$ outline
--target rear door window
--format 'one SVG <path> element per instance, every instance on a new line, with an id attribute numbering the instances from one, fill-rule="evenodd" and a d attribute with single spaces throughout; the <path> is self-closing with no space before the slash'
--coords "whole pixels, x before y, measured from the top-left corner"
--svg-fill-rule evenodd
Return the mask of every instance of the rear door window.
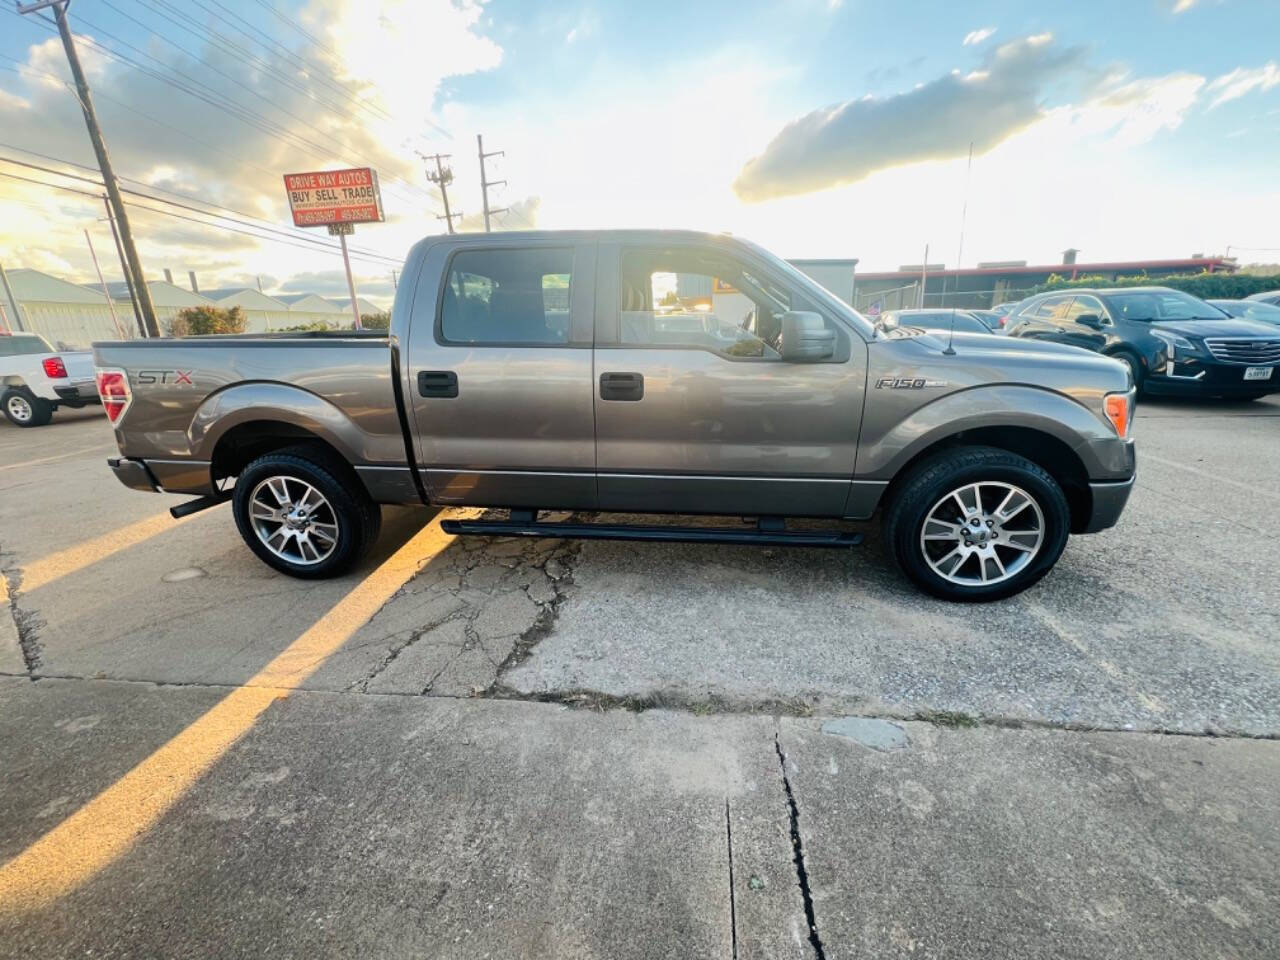
<path id="1" fill-rule="evenodd" d="M 465 344 L 556 346 L 570 342 L 570 298 L 573 270 L 573 250 L 565 248 L 462 250 L 452 257 L 441 299 L 440 332 L 443 342 Z"/>
<path id="2" fill-rule="evenodd" d="M 48 353 L 53 352 L 53 348 L 41 337 L 34 335 L 14 335 L 12 336 L 0 336 L 0 356 L 19 356 Z"/>

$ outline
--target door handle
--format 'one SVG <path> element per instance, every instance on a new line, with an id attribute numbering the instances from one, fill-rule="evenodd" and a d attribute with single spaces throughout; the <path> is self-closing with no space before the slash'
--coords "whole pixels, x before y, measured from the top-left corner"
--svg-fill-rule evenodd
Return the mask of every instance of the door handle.
<path id="1" fill-rule="evenodd" d="M 456 373 L 452 371 L 422 371 L 417 374 L 417 386 L 421 397 L 440 398 L 456 398 L 458 394 L 458 382 Z"/>
<path id="2" fill-rule="evenodd" d="M 644 386 L 643 374 L 631 372 L 610 372 L 600 374 L 600 395 L 602 400 L 627 401 L 638 401 L 643 398 Z"/>

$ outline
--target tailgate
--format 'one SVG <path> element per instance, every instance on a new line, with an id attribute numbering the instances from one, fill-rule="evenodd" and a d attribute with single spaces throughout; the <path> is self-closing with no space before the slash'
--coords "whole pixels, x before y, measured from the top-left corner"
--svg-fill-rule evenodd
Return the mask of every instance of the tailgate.
<path id="1" fill-rule="evenodd" d="M 94 369 L 93 356 L 91 352 L 71 352 L 55 354 L 62 359 L 67 371 L 69 380 L 73 382 L 84 381 L 92 381 L 94 377 Z"/>

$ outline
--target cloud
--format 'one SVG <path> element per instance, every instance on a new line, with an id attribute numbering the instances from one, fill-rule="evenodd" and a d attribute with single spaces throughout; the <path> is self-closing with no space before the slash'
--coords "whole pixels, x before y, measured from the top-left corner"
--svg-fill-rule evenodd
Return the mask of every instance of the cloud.
<path id="1" fill-rule="evenodd" d="M 969 46 L 978 45 L 988 39 L 996 33 L 997 27 L 984 27 L 979 29 L 968 32 L 965 36 L 963 42 L 963 46 Z"/>
<path id="2" fill-rule="evenodd" d="M 311 0 L 300 14 L 321 45 L 301 40 L 289 49 L 254 47 L 256 60 L 227 56 L 212 43 L 204 47 L 186 41 L 195 55 L 155 45 L 150 75 L 111 60 L 94 47 L 91 9 L 78 19 L 78 49 L 93 87 L 96 106 L 118 175 L 243 211 L 287 231 L 292 229 L 280 177 L 283 172 L 354 164 L 374 166 L 379 172 L 387 223 L 359 228 L 353 245 L 397 258 L 435 224 L 439 196 L 428 190 L 412 145 L 470 156 L 474 139 L 424 141 L 448 79 L 490 69 L 501 61 L 502 49 L 478 31 L 483 5 L 472 0 Z M 82 229 L 93 230 L 108 279 L 119 278 L 109 234 L 103 233 L 101 202 L 0 177 L 0 211 L 0 258 L 15 265 L 53 267 L 74 281 L 93 277 Z M 136 210 L 134 231 L 147 276 L 158 275 L 161 267 L 196 270 L 205 286 L 219 286 L 224 276 L 270 271 L 282 276 L 341 263 L 332 250 L 245 237 Z M 40 39 L 33 22 L 25 62 L 0 96 L 0 125 L 5 141 L 92 167 L 94 163 L 80 110 L 66 84 L 67 62 L 57 37 Z M 259 118 L 252 126 L 182 91 L 196 77 L 210 100 L 241 106 Z M 64 213 L 32 226 L 18 211 L 37 216 L 30 204 L 56 196 Z M 421 37 L 432 36 L 433 56 L 421 57 Z M 269 103 L 250 94 L 236 82 L 267 94 Z M 298 77 L 298 90 L 279 78 Z M 299 63 L 310 64 L 307 76 L 299 73 Z M 229 77 L 213 72 L 200 55 Z M 309 234 L 328 241 L 322 229 Z"/>
<path id="3" fill-rule="evenodd" d="M 1198 0 L 1176 0 L 1172 10 L 1174 14 L 1180 14 L 1189 10 L 1194 7 Z"/>
<path id="4" fill-rule="evenodd" d="M 744 165 L 733 186 L 740 200 L 758 202 L 856 182 L 881 169 L 920 161 L 945 159 L 963 154 L 972 141 L 975 151 L 984 152 L 1043 116 L 1041 102 L 1053 82 L 1085 71 L 1081 47 L 1058 48 L 1047 33 L 1004 44 L 984 57 L 981 68 L 968 74 L 950 73 L 905 93 L 884 98 L 864 97 L 816 110 L 786 125 L 759 155 Z"/>
<path id="5" fill-rule="evenodd" d="M 505 212 L 491 214 L 491 228 L 495 232 L 536 229 L 538 225 L 538 217 L 541 200 L 540 196 L 530 196 L 518 201 L 500 204 L 506 207 Z M 457 229 L 461 232 L 479 232 L 484 230 L 484 218 L 481 212 L 467 214 L 459 219 Z M 491 196 L 490 203 L 496 207 L 500 202 Z"/>
<path id="6" fill-rule="evenodd" d="M 1208 90 L 1210 94 L 1216 94 L 1210 105 L 1211 109 L 1255 91 L 1262 92 L 1270 89 L 1280 84 L 1280 68 L 1275 61 L 1271 61 L 1263 66 L 1255 69 L 1238 68 L 1213 80 L 1209 85 Z"/>

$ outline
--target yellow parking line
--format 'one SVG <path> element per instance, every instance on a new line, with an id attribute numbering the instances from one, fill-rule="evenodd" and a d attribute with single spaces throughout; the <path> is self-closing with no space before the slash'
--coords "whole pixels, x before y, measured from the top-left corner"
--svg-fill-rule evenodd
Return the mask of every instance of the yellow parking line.
<path id="1" fill-rule="evenodd" d="M 454 537 L 443 532 L 435 518 L 242 687 L 235 690 L 96 797 L 0 868 L 0 911 L 21 911 L 39 908 L 78 887 L 122 855 L 175 804 L 254 723 L 273 701 L 298 686 L 361 627 L 420 567 L 447 547 Z"/>
<path id="2" fill-rule="evenodd" d="M 38 559 L 22 568 L 22 592 L 27 593 L 102 560 L 189 520 L 190 516 L 176 521 L 166 512 L 142 520 Z"/>
<path id="3" fill-rule="evenodd" d="M 0 465 L 0 472 L 26 467 L 40 465 L 74 457 L 79 455 L 96 451 L 105 452 L 115 449 L 115 445 L 99 445 L 82 448 L 58 455 L 10 464 Z"/>

